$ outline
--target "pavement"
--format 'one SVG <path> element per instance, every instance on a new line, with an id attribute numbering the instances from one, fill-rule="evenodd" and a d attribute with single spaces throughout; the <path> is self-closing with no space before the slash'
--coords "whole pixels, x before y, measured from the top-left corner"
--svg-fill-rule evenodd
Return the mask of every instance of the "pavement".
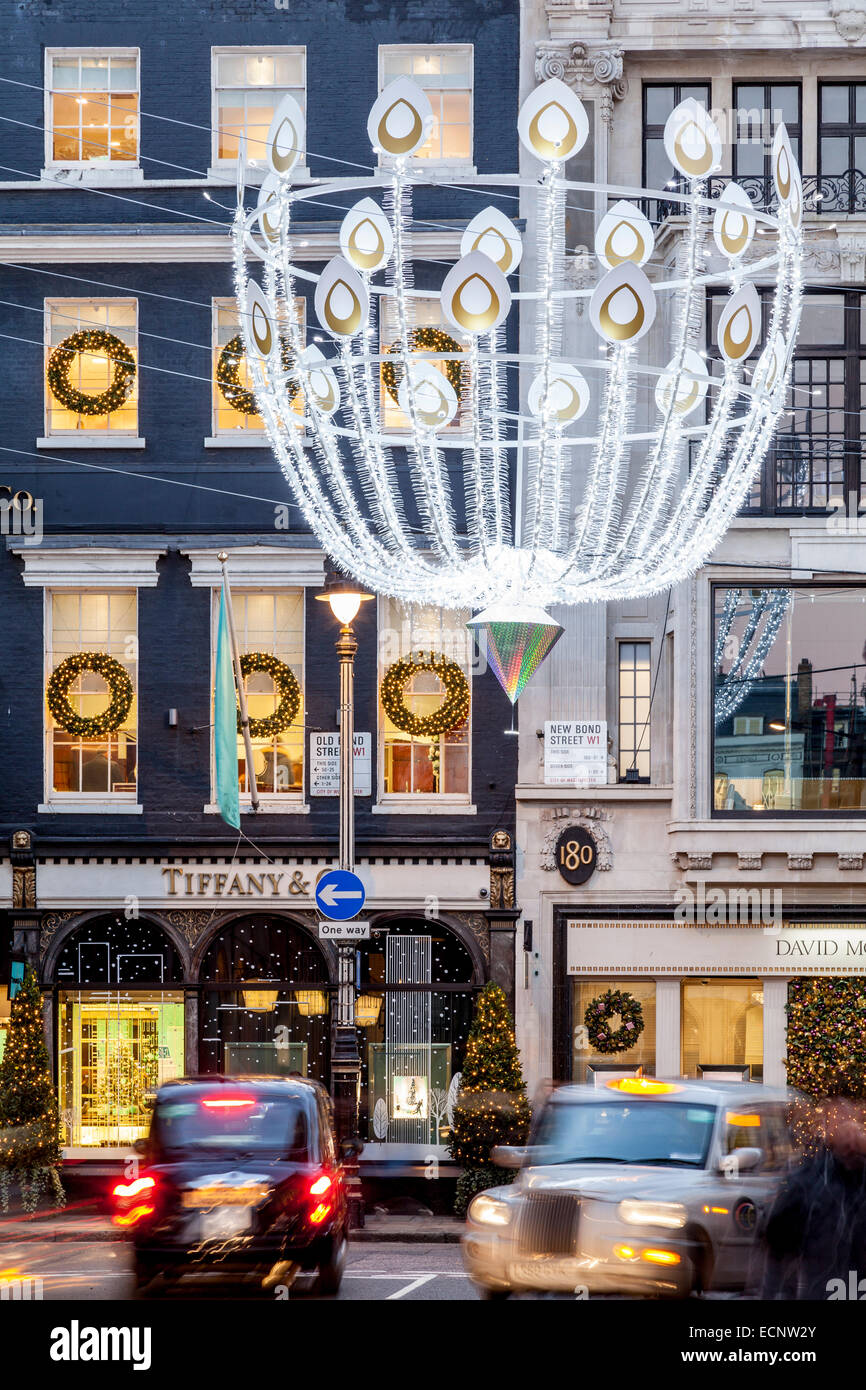
<path id="1" fill-rule="evenodd" d="M 95 1211 L 94 1204 L 84 1203 L 67 1208 L 38 1212 L 31 1216 L 20 1212 L 0 1213 L 0 1246 L 27 1241 L 94 1243 L 123 1241 L 124 1235 L 112 1224 L 109 1216 Z M 389 1214 L 376 1210 L 366 1214 L 364 1228 L 350 1232 L 350 1241 L 362 1244 L 458 1244 L 465 1224 L 453 1216 L 440 1216 L 425 1214 Z"/>

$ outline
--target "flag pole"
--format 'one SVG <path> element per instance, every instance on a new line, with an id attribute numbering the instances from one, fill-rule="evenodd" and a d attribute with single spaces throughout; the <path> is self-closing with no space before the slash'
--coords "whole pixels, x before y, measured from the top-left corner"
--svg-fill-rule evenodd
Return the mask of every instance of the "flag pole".
<path id="1" fill-rule="evenodd" d="M 240 713 L 241 726 L 244 742 L 246 762 L 246 780 L 250 792 L 252 811 L 259 810 L 259 799 L 256 782 L 246 695 L 234 620 L 231 592 L 227 569 L 228 553 L 222 550 L 217 557 L 222 570 L 228 625 L 233 657 Z"/>

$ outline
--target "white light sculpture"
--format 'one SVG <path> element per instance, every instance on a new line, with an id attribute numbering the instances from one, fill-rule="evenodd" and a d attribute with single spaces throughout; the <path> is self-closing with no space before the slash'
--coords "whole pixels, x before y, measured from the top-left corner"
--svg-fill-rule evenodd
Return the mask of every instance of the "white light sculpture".
<path id="1" fill-rule="evenodd" d="M 494 199 L 462 227 L 461 256 L 433 290 L 415 288 L 412 194 L 427 181 L 414 154 L 429 136 L 432 115 L 424 92 L 402 77 L 375 102 L 367 125 L 382 166 L 376 177 L 293 185 L 294 154 L 303 147 L 302 115 L 295 101 L 276 112 L 269 142 L 271 167 L 252 213 L 239 206 L 233 232 L 237 293 L 250 377 L 269 438 L 305 520 L 331 560 L 366 587 L 411 602 L 515 612 L 560 603 L 613 600 L 665 590 L 695 571 L 711 554 L 745 500 L 783 412 L 800 311 L 802 186 L 784 125 L 777 130 L 772 154 L 777 211 L 758 210 L 734 183 L 718 201 L 707 197 L 706 179 L 717 167 L 722 145 L 707 111 L 690 99 L 673 112 L 664 131 L 667 153 L 685 181 L 683 192 L 603 186 L 568 180 L 563 167 L 587 139 L 587 116 L 577 96 L 557 78 L 543 83 L 526 99 L 517 122 L 521 141 L 540 162 L 540 179 L 506 177 L 483 191 Z M 601 202 L 595 246 L 600 272 L 595 286 L 575 289 L 565 275 L 564 214 L 568 199 Z M 298 209 L 319 204 L 326 219 L 345 208 L 337 254 L 318 275 L 296 256 L 306 223 Z M 654 228 L 634 199 L 680 206 L 683 239 L 673 266 L 653 262 Z M 525 247 L 512 219 L 520 196 L 537 198 L 537 250 L 531 284 L 516 275 Z M 304 283 L 312 284 L 323 349 L 305 349 L 297 321 L 287 309 Z M 571 359 L 564 350 L 564 328 L 583 302 L 600 345 L 594 355 Z M 708 286 L 729 289 L 717 326 L 718 361 L 710 372 L 700 342 Z M 417 308 L 431 302 L 458 347 L 438 352 L 416 344 Z M 762 334 L 758 284 L 771 287 L 765 348 L 753 370 L 747 362 Z M 385 428 L 381 371 L 385 361 L 399 377 L 388 416 L 401 424 Z M 509 327 L 522 311 L 534 329 L 534 350 L 526 353 Z M 381 351 L 378 334 L 386 302 L 396 341 Z M 709 269 L 704 243 L 712 236 L 715 262 Z M 743 256 L 755 240 L 761 252 L 747 264 Z M 421 526 L 406 518 L 413 505 Z"/>

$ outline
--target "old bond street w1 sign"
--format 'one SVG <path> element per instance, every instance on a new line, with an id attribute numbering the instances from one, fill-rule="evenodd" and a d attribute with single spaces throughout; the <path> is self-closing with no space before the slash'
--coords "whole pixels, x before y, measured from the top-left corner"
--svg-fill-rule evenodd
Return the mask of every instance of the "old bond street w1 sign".
<path id="1" fill-rule="evenodd" d="M 544 784 L 556 786 L 585 786 L 602 785 L 607 782 L 607 721 L 546 721 L 544 727 Z"/>
<path id="2" fill-rule="evenodd" d="M 310 734 L 310 796 L 339 796 L 340 764 L 340 735 L 335 732 L 319 731 Z M 368 796 L 372 795 L 371 776 L 371 733 L 358 731 L 354 735 L 354 796 Z"/>

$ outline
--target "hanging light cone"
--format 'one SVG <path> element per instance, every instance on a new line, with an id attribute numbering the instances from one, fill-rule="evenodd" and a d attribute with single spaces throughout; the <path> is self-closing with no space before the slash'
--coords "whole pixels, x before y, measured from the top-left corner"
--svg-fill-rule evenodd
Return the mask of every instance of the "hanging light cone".
<path id="1" fill-rule="evenodd" d="M 513 706 L 529 681 L 549 654 L 562 634 L 563 628 L 541 608 L 508 607 L 503 605 L 491 607 L 480 613 L 469 622 L 466 626 L 486 633 L 488 663 Z"/>

